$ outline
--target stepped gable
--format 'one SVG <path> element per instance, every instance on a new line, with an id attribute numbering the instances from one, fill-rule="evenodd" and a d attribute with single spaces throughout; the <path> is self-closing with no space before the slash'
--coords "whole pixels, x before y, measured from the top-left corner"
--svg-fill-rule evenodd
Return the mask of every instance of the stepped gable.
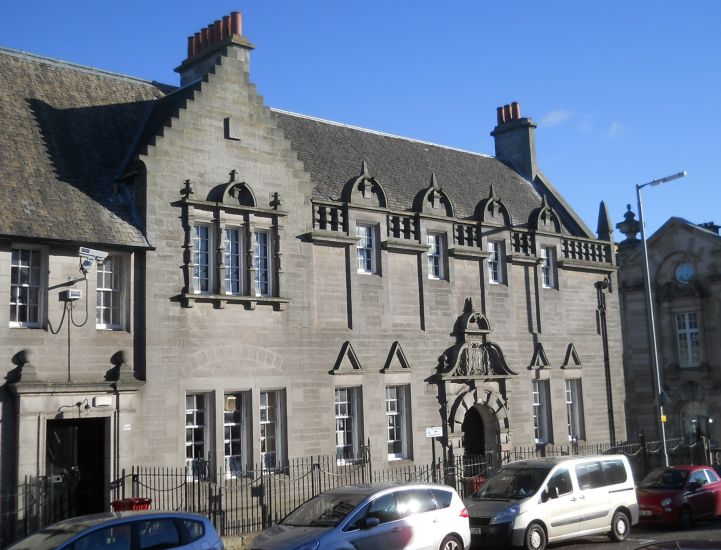
<path id="1" fill-rule="evenodd" d="M 156 100 L 169 89 L 161 85 L 116 74 L 6 49 L 0 49 L 0 157 L 0 235 L 18 238 L 28 237 L 87 244 L 126 246 L 148 246 L 137 218 L 123 193 L 116 193 L 114 183 Z"/>

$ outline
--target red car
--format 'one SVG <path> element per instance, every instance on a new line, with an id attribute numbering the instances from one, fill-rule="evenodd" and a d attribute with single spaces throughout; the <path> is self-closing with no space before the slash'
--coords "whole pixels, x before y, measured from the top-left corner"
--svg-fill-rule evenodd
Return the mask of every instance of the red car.
<path id="1" fill-rule="evenodd" d="M 687 528 L 697 519 L 710 519 L 721 515 L 721 479 L 710 466 L 690 466 L 685 465 L 653 469 L 637 487 L 637 498 L 639 506 L 639 519 L 641 523 L 654 524 L 676 524 L 683 528 Z"/>

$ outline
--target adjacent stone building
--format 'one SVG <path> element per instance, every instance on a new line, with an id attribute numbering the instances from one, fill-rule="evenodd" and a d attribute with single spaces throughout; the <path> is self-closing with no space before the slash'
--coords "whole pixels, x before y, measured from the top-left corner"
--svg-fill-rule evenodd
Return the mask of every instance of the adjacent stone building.
<path id="1" fill-rule="evenodd" d="M 501 453 L 516 445 L 624 440 L 625 430 L 621 338 L 611 226 L 602 204 L 597 239 L 537 167 L 533 123 L 515 103 L 498 108 L 494 157 L 270 109 L 248 79 L 252 46 L 240 31 L 240 14 L 234 14 L 191 37 L 177 88 L 13 51 L 0 50 L 3 79 L 0 106 L 0 295 L 7 305 L 0 321 L 0 354 L 5 357 L 7 383 L 0 389 L 2 482 L 8 488 L 24 475 L 75 474 L 85 481 L 87 510 L 106 507 L 109 482 L 130 465 L 209 467 L 235 475 L 261 463 L 271 470 L 293 456 L 335 455 L 339 463 L 353 460 L 366 445 L 376 466 L 430 461 L 431 447 L 425 428 L 441 427 L 444 453 Z"/>
<path id="2" fill-rule="evenodd" d="M 667 437 L 695 436 L 704 435 L 716 447 L 721 439 L 721 410 L 718 397 L 721 390 L 720 357 L 716 339 L 721 328 L 721 238 L 718 233 L 719 227 L 713 223 L 694 224 L 675 216 L 670 219 L 647 240 L 650 279 L 652 288 L 660 372 Z M 640 227 L 629 207 L 625 220 L 617 226 L 627 237 L 618 246 L 618 273 L 624 341 L 624 364 L 628 399 L 626 404 L 628 433 L 633 435 L 642 432 L 649 438 L 658 438 L 660 434 L 656 380 L 651 355 L 650 327 L 643 275 L 643 253 L 641 243 L 637 237 Z"/>

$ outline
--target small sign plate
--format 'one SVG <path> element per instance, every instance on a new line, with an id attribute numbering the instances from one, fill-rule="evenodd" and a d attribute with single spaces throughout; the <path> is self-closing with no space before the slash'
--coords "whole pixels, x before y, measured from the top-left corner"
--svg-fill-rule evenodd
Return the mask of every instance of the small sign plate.
<path id="1" fill-rule="evenodd" d="M 123 427 L 123 431 L 131 431 L 131 424 L 124 424 Z"/>
<path id="2" fill-rule="evenodd" d="M 426 430 L 426 437 L 429 438 L 442 437 L 443 433 L 441 425 L 436 427 L 427 427 Z"/>

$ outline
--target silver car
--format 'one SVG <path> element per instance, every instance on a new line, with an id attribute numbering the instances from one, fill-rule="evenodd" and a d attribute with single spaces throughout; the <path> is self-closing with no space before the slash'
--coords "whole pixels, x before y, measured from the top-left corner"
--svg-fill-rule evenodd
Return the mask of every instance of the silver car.
<path id="1" fill-rule="evenodd" d="M 470 545 L 470 533 L 467 510 L 454 488 L 433 484 L 373 484 L 346 486 L 330 490 L 317 496 L 298 507 L 278 524 L 261 533 L 251 547 L 255 550 L 391 550 L 400 549 L 429 550 L 455 550 L 468 549 Z"/>
<path id="2" fill-rule="evenodd" d="M 177 512 L 116 512 L 75 517 L 46 527 L 11 546 L 7 550 L 133 550 L 145 548 L 155 548 L 193 550 L 224 550 L 224 546 L 211 522 L 204 516 L 197 514 Z"/>

